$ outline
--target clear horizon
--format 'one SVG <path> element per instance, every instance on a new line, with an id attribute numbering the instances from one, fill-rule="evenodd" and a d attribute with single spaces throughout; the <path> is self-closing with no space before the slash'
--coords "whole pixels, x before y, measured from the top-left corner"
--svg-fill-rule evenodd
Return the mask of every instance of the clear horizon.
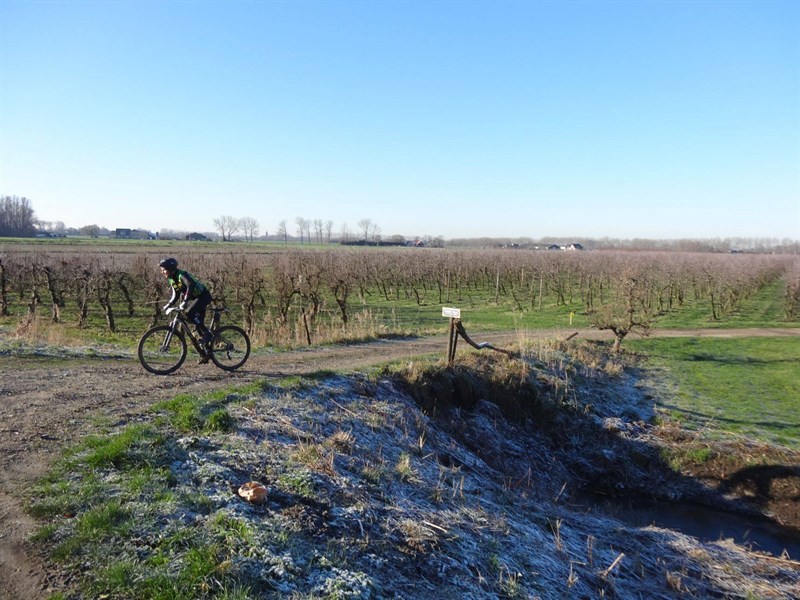
<path id="1" fill-rule="evenodd" d="M 576 238 L 703 239 L 736 238 L 800 239 L 800 3 L 792 0 L 682 2 L 610 1 L 386 1 L 74 1 L 0 0 L 0 194 L 27 197 L 40 220 L 115 228 L 212 232 L 217 216 L 252 217 L 272 236 L 283 219 L 294 235 L 296 218 L 332 220 L 337 234 L 368 217 L 385 236 L 464 238 Z"/>
<path id="2" fill-rule="evenodd" d="M 610 236 L 543 235 L 538 237 L 524 236 L 477 236 L 467 237 L 455 236 L 451 238 L 440 236 L 416 236 L 399 233 L 381 234 L 381 241 L 388 241 L 393 235 L 401 235 L 406 242 L 430 237 L 432 239 L 441 238 L 446 242 L 455 240 L 460 241 L 477 241 L 486 240 L 497 241 L 542 243 L 549 244 L 556 243 L 567 244 L 581 242 L 639 242 L 643 241 L 656 243 L 691 242 L 706 243 L 727 242 L 763 244 L 770 246 L 790 244 L 794 245 L 800 243 L 800 239 L 757 236 L 724 236 L 701 238 L 621 238 Z M 122 227 L 118 229 L 126 229 L 154 234 L 168 234 L 187 235 L 193 233 L 210 234 L 220 238 L 220 231 L 215 229 L 197 230 L 177 230 L 170 228 L 153 229 Z M 273 238 L 280 237 L 272 230 L 265 236 L 263 231 L 253 236 L 257 239 L 266 237 Z M 109 236 L 113 236 L 117 228 L 110 228 L 100 224 L 91 224 L 98 226 L 101 231 L 107 231 Z M 358 231 L 350 229 L 350 241 L 357 241 L 363 238 Z M 287 237 L 294 242 L 300 239 L 299 233 L 290 230 Z M 233 237 L 233 241 L 245 241 L 245 234 L 239 230 Z M 341 241 L 341 232 L 333 231 L 331 239 L 337 242 Z M 66 230 L 76 230 L 81 228 L 65 223 Z M 312 227 L 312 240 L 305 243 L 315 244 L 316 235 Z"/>

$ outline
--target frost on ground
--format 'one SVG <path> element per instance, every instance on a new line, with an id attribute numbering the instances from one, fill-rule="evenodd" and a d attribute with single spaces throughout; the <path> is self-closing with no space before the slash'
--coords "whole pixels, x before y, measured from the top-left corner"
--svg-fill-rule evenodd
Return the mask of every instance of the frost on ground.
<path id="1" fill-rule="evenodd" d="M 629 375 L 604 368 L 572 370 L 567 363 L 481 356 L 455 368 L 429 370 L 413 364 L 376 378 L 333 375 L 214 399 L 212 410 L 186 430 L 164 415 L 114 456 L 40 488 L 43 507 L 56 492 L 72 498 L 38 535 L 73 579 L 74 596 L 162 597 L 357 598 L 562 598 L 795 597 L 800 587 L 800 571 L 796 562 L 755 553 L 726 540 L 704 543 L 675 531 L 653 527 L 634 528 L 582 506 L 572 497 L 585 485 L 674 497 L 709 498 L 713 491 L 665 468 L 652 423 L 652 409 Z M 269 488 L 265 503 L 249 504 L 236 491 L 248 481 L 259 481 Z M 98 455 L 92 446 L 69 460 L 80 466 Z"/>

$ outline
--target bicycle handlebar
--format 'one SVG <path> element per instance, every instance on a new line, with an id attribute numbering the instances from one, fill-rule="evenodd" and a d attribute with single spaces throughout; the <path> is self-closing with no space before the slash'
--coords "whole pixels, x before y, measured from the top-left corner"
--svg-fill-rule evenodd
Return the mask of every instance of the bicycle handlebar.
<path id="1" fill-rule="evenodd" d="M 164 310 L 165 315 L 169 315 L 174 312 L 184 312 L 179 305 L 175 306 L 169 307 Z M 223 306 L 224 307 L 209 307 L 212 312 L 220 313 L 229 311 L 227 307 Z"/>

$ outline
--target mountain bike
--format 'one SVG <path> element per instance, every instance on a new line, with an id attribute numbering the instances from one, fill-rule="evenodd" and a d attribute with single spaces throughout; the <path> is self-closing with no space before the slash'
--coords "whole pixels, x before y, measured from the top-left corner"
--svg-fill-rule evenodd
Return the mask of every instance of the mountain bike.
<path id="1" fill-rule="evenodd" d="M 212 341 L 204 346 L 197 335 L 192 330 L 191 323 L 187 320 L 186 313 L 177 307 L 171 307 L 166 310 L 166 315 L 175 314 L 170 324 L 153 327 L 144 333 L 138 345 L 138 358 L 143 367 L 149 372 L 160 375 L 170 374 L 180 368 L 187 356 L 187 338 L 201 357 L 208 358 L 218 367 L 227 371 L 234 371 L 243 365 L 249 357 L 251 347 L 249 337 L 240 327 L 232 325 L 220 326 L 220 316 L 227 308 L 211 308 L 213 315 L 209 329 L 213 336 Z"/>

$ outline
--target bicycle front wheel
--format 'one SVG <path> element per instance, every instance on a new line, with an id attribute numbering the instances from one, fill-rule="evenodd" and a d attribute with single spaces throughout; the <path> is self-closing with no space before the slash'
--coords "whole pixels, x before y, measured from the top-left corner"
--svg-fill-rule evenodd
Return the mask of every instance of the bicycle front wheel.
<path id="1" fill-rule="evenodd" d="M 244 330 L 236 326 L 229 325 L 220 327 L 216 333 L 211 343 L 210 359 L 220 368 L 229 371 L 236 370 L 244 364 L 249 356 L 251 347 L 249 338 Z"/>
<path id="2" fill-rule="evenodd" d="M 151 328 L 142 337 L 138 346 L 138 357 L 140 362 L 145 369 L 153 374 L 164 375 L 176 371 L 183 363 L 187 354 L 187 346 L 183 334 L 177 330 L 173 331 L 171 327 L 162 325 Z"/>

